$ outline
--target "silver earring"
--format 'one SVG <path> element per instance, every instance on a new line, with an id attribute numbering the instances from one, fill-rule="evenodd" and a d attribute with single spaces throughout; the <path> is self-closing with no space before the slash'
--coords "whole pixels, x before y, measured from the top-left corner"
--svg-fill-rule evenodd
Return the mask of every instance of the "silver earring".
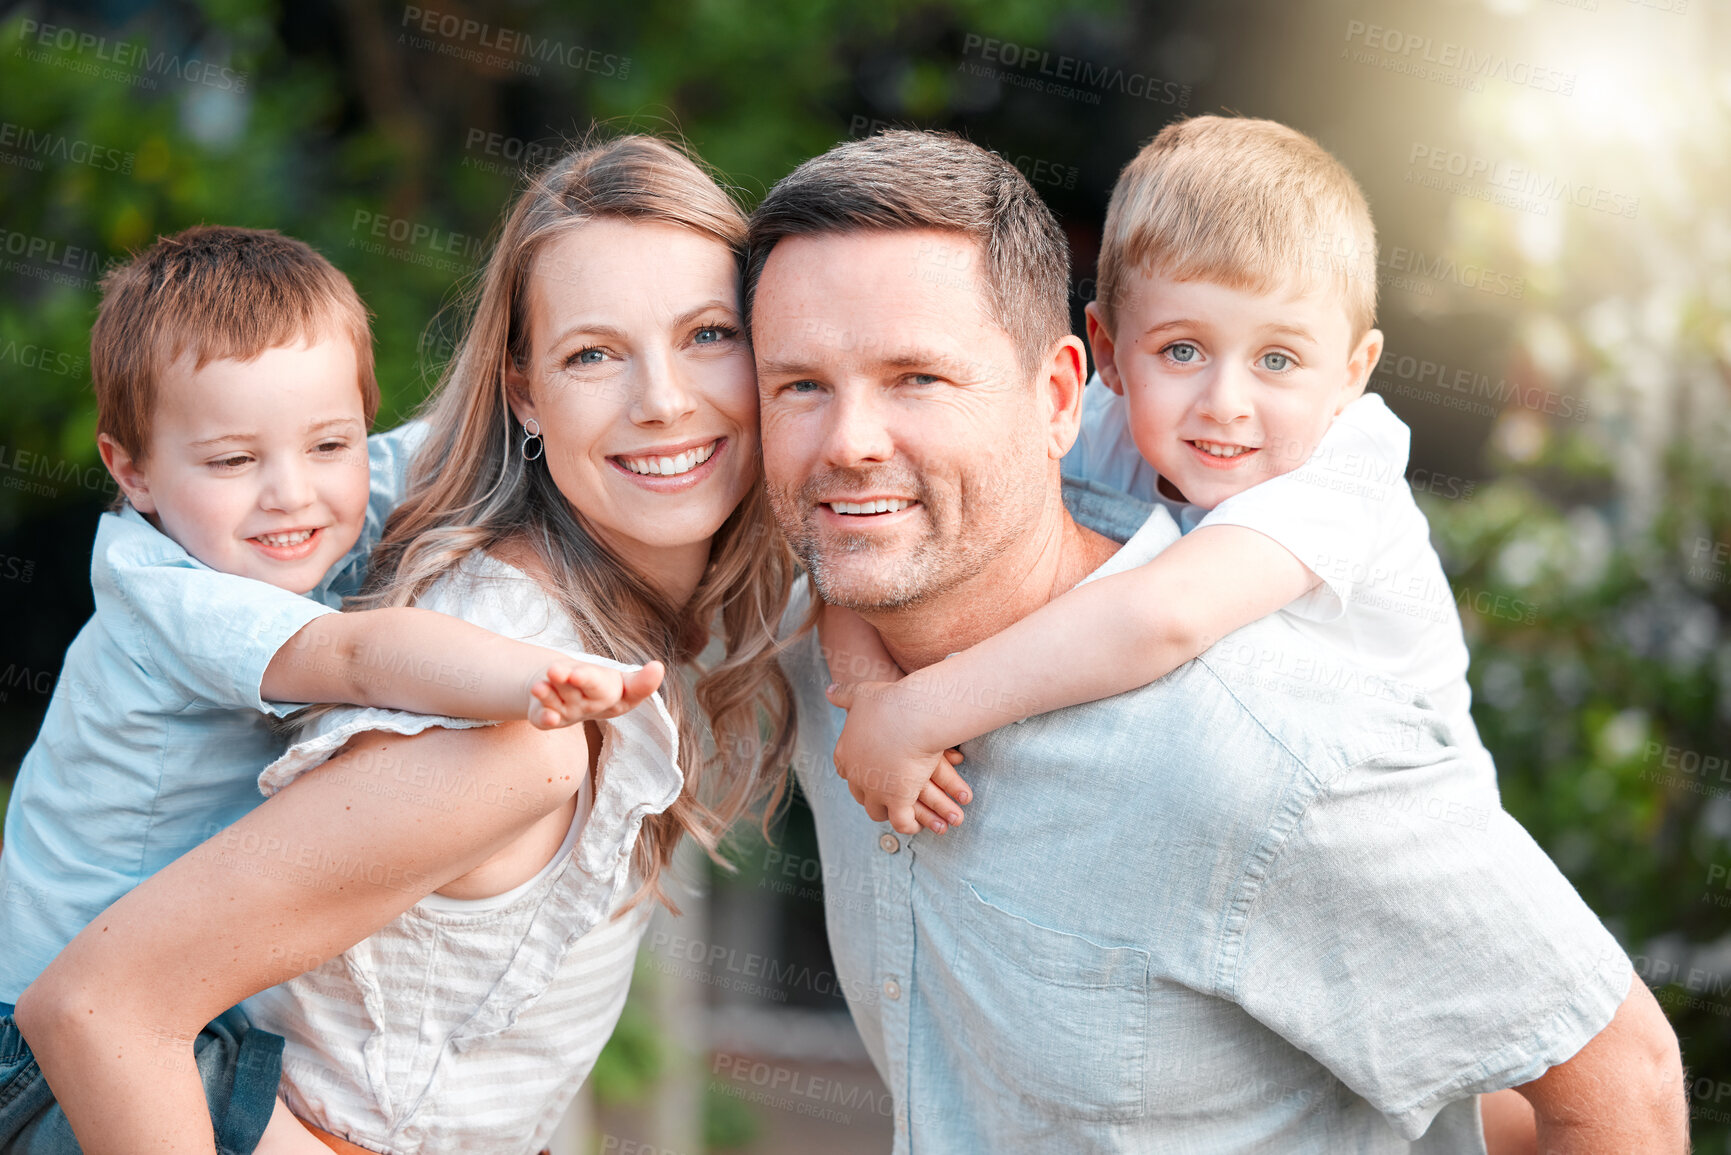
<path id="1" fill-rule="evenodd" d="M 544 451 L 544 443 L 538 422 L 535 418 L 531 418 L 524 424 L 525 436 L 521 446 L 521 454 L 524 461 L 532 461 L 540 458 Z"/>

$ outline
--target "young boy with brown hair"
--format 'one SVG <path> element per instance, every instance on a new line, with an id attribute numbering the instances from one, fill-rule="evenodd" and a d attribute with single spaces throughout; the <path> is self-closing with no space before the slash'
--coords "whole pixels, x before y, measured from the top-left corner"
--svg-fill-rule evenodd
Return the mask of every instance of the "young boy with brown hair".
<path id="1" fill-rule="evenodd" d="M 410 607 L 336 613 L 359 585 L 423 432 L 416 423 L 367 439 L 379 401 L 367 312 L 346 277 L 306 244 L 270 231 L 201 226 L 161 240 L 107 276 L 91 346 L 100 455 L 122 490 L 114 509 L 99 519 L 91 570 L 96 610 L 70 647 L 39 735 L 22 763 L 6 817 L 0 891 L 0 1147 L 11 1153 L 75 1150 L 69 1130 L 9 1013 L 24 989 L 87 923 L 149 876 L 262 802 L 257 776 L 282 750 L 271 722 L 307 703 L 340 702 L 454 716 L 474 725 L 525 718 L 544 729 L 625 712 L 660 683 L 659 664 L 633 669 L 508 640 L 453 617 Z M 251 1028 L 235 1008 L 195 1039 L 221 1151 L 322 1149 L 275 1100 L 282 1039 Z M 232 1091 L 221 1072 L 239 1067 Z"/>

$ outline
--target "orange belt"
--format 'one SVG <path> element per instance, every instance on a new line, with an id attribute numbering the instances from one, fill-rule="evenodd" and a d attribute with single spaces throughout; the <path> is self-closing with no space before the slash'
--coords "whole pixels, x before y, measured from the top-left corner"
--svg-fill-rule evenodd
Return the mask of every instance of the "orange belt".
<path id="1" fill-rule="evenodd" d="M 330 1133 L 302 1120 L 302 1125 L 325 1145 L 341 1155 L 378 1155 L 378 1153 L 359 1146 L 347 1140 Z M 541 1155 L 550 1155 L 545 1150 Z"/>
<path id="2" fill-rule="evenodd" d="M 347 1140 L 323 1130 L 303 1120 L 302 1125 L 324 1144 L 341 1155 L 378 1155 L 378 1153 L 359 1146 Z"/>

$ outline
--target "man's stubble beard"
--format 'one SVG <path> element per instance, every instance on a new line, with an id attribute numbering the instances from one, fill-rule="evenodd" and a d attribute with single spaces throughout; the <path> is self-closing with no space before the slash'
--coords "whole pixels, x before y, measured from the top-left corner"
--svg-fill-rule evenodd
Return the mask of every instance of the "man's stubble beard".
<path id="1" fill-rule="evenodd" d="M 930 490 L 916 479 L 897 479 L 893 486 L 882 472 L 836 470 L 807 483 L 791 498 L 786 487 L 768 487 L 771 508 L 791 547 L 826 603 L 863 613 L 883 613 L 911 609 L 951 591 L 981 573 L 1013 546 L 1033 517 L 1014 514 L 1023 485 L 1016 485 L 1019 471 L 1008 461 L 1005 469 L 983 469 L 963 482 L 954 512 L 944 503 L 934 506 Z M 816 526 L 815 500 L 822 492 L 839 488 L 860 490 L 889 489 L 912 494 L 922 504 L 926 530 L 913 544 L 886 550 L 866 532 L 821 538 Z"/>

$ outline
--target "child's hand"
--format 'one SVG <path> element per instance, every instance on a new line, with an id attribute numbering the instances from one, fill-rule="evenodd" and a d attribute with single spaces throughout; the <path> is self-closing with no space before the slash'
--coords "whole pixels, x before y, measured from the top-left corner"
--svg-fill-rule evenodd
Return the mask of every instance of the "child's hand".
<path id="1" fill-rule="evenodd" d="M 636 671 L 625 672 L 573 660 L 554 661 L 529 687 L 532 698 L 528 711 L 528 721 L 538 729 L 551 730 L 586 721 L 616 717 L 634 708 L 650 696 L 661 684 L 665 668 L 660 661 L 649 662 Z"/>
<path id="2" fill-rule="evenodd" d="M 971 800 L 971 792 L 954 768 L 963 759 L 958 749 L 929 749 L 921 739 L 916 721 L 910 719 L 893 683 L 863 682 L 831 685 L 826 693 L 831 703 L 850 712 L 833 755 L 837 771 L 847 781 L 854 798 L 862 804 L 873 821 L 888 820 L 899 833 L 915 834 L 922 826 L 938 834 L 962 821 L 962 806 Z"/>

